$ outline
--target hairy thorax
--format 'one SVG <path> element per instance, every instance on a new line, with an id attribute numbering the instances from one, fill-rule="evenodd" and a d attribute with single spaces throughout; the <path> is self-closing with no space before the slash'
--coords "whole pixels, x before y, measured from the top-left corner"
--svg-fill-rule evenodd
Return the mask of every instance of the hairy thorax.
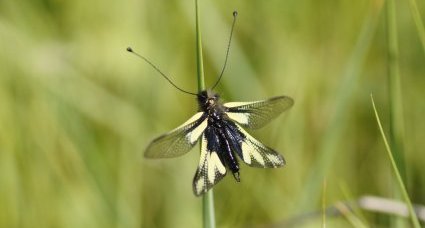
<path id="1" fill-rule="evenodd" d="M 208 122 L 210 126 L 218 127 L 219 129 L 221 126 L 221 122 L 228 117 L 226 116 L 225 112 L 225 108 L 221 103 L 219 99 L 219 94 L 215 93 L 210 90 L 204 90 L 206 91 L 201 91 L 198 95 L 198 103 L 200 111 L 202 111 L 208 115 Z"/>

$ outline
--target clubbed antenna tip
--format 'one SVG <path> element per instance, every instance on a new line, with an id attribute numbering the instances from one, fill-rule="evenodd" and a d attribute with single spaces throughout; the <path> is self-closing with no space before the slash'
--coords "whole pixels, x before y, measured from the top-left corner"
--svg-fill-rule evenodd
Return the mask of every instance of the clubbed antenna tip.
<path id="1" fill-rule="evenodd" d="M 226 52 L 225 61 L 222 69 L 217 81 L 216 82 L 212 87 L 211 89 L 213 89 L 217 86 L 220 81 L 222 77 L 226 67 L 229 54 L 230 46 L 232 39 L 234 27 L 236 22 L 236 18 L 237 18 L 238 13 L 235 9 L 235 11 L 233 11 L 233 21 L 231 29 L 230 34 L 229 40 Z"/>

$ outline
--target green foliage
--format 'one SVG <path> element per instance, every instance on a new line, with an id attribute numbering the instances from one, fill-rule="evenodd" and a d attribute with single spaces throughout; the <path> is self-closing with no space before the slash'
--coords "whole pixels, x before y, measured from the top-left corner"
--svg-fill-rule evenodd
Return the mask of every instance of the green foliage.
<path id="1" fill-rule="evenodd" d="M 395 160 L 391 149 L 387 140 L 380 120 L 379 115 L 374 102 L 373 97 L 371 94 L 371 99 L 374 111 L 379 128 L 381 134 L 384 142 L 387 153 L 391 163 L 392 168 L 395 174 L 396 178 L 404 199 L 406 203 L 412 222 L 412 225 L 416 228 L 420 228 L 420 225 L 417 217 L 415 213 L 410 199 L 406 190 L 406 188 L 401 175 L 398 167 Z"/>
<path id="2" fill-rule="evenodd" d="M 184 89 L 197 91 L 194 1 L 91 1 L 17 0 L 0 2 L 0 227 L 200 227 L 202 223 L 202 199 L 193 196 L 191 183 L 199 158 L 198 148 L 180 158 L 165 160 L 145 160 L 142 155 L 144 147 L 156 136 L 181 124 L 198 109 L 194 99 L 174 89 L 149 66 L 124 50 L 128 45 L 148 57 Z M 234 8 L 239 13 L 227 70 L 221 83 L 216 89 L 226 101 L 250 101 L 277 95 L 287 95 L 294 98 L 295 106 L 263 129 L 251 133 L 258 139 L 281 152 L 288 162 L 284 169 L 270 170 L 256 169 L 241 165 L 241 184 L 227 177 L 214 188 L 217 227 L 242 227 L 281 223 L 296 216 L 321 209 L 321 182 L 326 177 L 326 207 L 346 199 L 339 185 L 347 186 L 353 199 L 369 194 L 396 199 L 393 176 L 379 131 L 370 107 L 369 95 L 372 91 L 379 102 L 382 126 L 389 126 L 390 100 L 388 94 L 386 28 L 382 1 L 363 0 L 355 1 L 214 1 L 202 0 L 200 6 L 203 38 L 205 83 L 207 87 L 214 83 L 222 67 Z M 412 203 L 425 204 L 425 140 L 425 103 L 423 99 L 425 84 L 425 58 L 417 15 L 413 21 L 408 2 L 398 2 L 397 17 L 400 75 L 404 121 L 404 152 L 407 192 Z M 372 227 L 387 226 L 389 215 L 366 212 L 362 220 Z M 342 227 L 351 225 L 344 217 L 337 218 L 326 215 L 326 227 Z M 320 227 L 322 221 L 320 212 L 317 218 L 300 222 L 298 226 Z M 417 10 L 425 7 L 418 1 Z"/>

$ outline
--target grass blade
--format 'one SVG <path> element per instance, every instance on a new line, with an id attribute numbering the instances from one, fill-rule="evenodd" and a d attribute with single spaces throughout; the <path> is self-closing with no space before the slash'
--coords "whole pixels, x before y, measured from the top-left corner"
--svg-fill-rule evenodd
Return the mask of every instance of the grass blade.
<path id="1" fill-rule="evenodd" d="M 331 122 L 326 133 L 323 137 L 321 144 L 317 152 L 320 156 L 311 169 L 306 181 L 306 185 L 297 204 L 297 211 L 301 212 L 311 208 L 312 205 L 316 205 L 320 199 L 320 191 L 321 181 L 331 168 L 335 157 L 337 153 L 337 145 L 341 142 L 341 138 L 346 116 L 348 115 L 350 100 L 354 93 L 358 78 L 359 78 L 362 67 L 371 43 L 374 36 L 380 13 L 382 8 L 382 3 L 372 5 L 368 17 L 364 20 L 361 31 L 358 37 L 356 44 L 348 61 L 344 72 L 343 72 L 341 84 L 335 100 L 335 111 L 330 118 Z"/>
<path id="2" fill-rule="evenodd" d="M 323 181 L 323 185 L 322 202 L 322 228 L 326 228 L 326 192 L 327 184 L 326 179 L 325 177 Z"/>
<path id="3" fill-rule="evenodd" d="M 389 0 L 386 2 L 387 38 L 388 60 L 388 72 L 390 112 L 390 143 L 395 161 L 399 169 L 401 176 L 405 181 L 406 177 L 405 170 L 404 145 L 403 146 L 404 139 L 404 124 L 401 89 L 400 76 L 400 72 L 398 60 L 399 56 L 396 13 L 395 2 L 394 0 Z"/>
<path id="4" fill-rule="evenodd" d="M 425 30 L 421 15 L 415 0 L 409 0 L 409 4 L 411 13 L 416 26 L 420 41 L 421 41 L 424 51 L 425 53 Z"/>
<path id="5" fill-rule="evenodd" d="M 380 120 L 374 101 L 372 93 L 371 95 L 371 99 L 375 115 L 379 128 L 381 134 L 386 148 L 387 153 L 389 158 L 398 183 L 403 197 L 406 202 L 409 212 L 411 220 L 413 227 L 418 228 L 420 228 L 420 225 L 418 219 L 414 210 L 406 189 L 401 176 L 398 168 L 393 156 L 393 154 L 387 140 L 382 126 Z"/>
<path id="6" fill-rule="evenodd" d="M 337 208 L 344 217 L 353 227 L 361 228 L 365 228 L 369 227 L 365 225 L 353 212 L 346 204 L 339 202 L 335 204 L 335 208 Z"/>
<path id="7" fill-rule="evenodd" d="M 196 43 L 197 65 L 197 71 L 198 91 L 201 91 L 205 89 L 204 71 L 203 66 L 203 57 L 200 26 L 199 19 L 199 14 L 200 16 L 199 9 L 198 0 L 195 0 L 196 25 Z M 215 216 L 214 207 L 213 188 L 203 195 L 203 228 L 215 228 Z"/>
<path id="8" fill-rule="evenodd" d="M 199 19 L 199 15 L 200 15 L 199 11 L 198 0 L 195 0 L 195 4 L 196 22 L 196 44 L 197 64 L 197 75 L 198 87 L 198 91 L 201 91 L 205 89 L 204 71 L 203 64 L 203 55 L 202 46 L 201 35 Z"/>
<path id="9" fill-rule="evenodd" d="M 215 219 L 214 204 L 213 189 L 210 189 L 203 197 L 203 227 L 206 228 L 215 228 Z"/>

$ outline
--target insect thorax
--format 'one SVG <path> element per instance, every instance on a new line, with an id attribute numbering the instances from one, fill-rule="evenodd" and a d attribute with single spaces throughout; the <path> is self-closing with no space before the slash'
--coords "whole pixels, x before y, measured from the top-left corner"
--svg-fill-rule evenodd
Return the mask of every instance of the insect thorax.
<path id="1" fill-rule="evenodd" d="M 219 96 L 218 94 L 213 92 L 210 90 L 205 90 L 198 93 L 197 98 L 200 111 L 207 112 L 215 107 L 220 105 L 219 100 Z"/>
<path id="2" fill-rule="evenodd" d="M 219 95 L 216 93 L 210 90 L 204 90 L 197 94 L 198 103 L 200 111 L 202 111 L 208 114 L 209 122 L 213 122 L 220 121 L 223 117 L 225 114 L 224 106 L 221 103 L 219 99 Z"/>

